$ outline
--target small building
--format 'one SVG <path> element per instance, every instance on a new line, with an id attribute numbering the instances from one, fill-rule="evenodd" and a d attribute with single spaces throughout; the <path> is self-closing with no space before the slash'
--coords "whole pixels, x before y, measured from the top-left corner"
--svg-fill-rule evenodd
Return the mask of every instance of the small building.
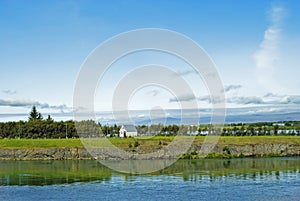
<path id="1" fill-rule="evenodd" d="M 200 135 L 205 136 L 209 134 L 209 131 L 207 130 L 202 130 L 201 132 L 200 130 Z"/>
<path id="2" fill-rule="evenodd" d="M 137 135 L 137 130 L 134 125 L 122 125 L 119 131 L 119 137 L 123 138 L 126 137 L 136 137 Z"/>

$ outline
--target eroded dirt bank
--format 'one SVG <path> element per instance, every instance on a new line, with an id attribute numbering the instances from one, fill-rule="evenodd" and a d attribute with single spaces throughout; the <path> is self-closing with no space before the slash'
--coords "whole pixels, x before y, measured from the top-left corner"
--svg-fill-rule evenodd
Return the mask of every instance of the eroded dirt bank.
<path id="1" fill-rule="evenodd" d="M 91 155 L 86 149 L 82 148 L 78 148 L 74 147 L 75 148 L 0 148 L 0 160 L 71 160 L 94 159 Z M 245 145 L 217 144 L 211 153 L 218 154 L 222 154 L 235 156 L 250 157 L 277 156 L 300 156 L 300 144 L 249 144 Z M 123 159 L 138 159 L 137 153 L 148 153 L 152 152 L 161 148 L 164 149 L 164 148 L 160 146 L 154 147 L 145 147 L 142 146 L 126 150 L 130 152 L 130 155 Z M 91 151 L 96 152 L 100 151 L 101 153 L 98 157 L 99 159 L 114 160 L 119 158 L 114 158 L 112 153 L 109 148 L 103 149 L 96 149 L 96 148 Z M 166 151 L 163 155 L 158 155 L 155 157 L 151 156 L 151 158 L 142 158 L 145 159 L 168 159 L 172 158 L 172 154 L 171 154 Z M 193 144 L 191 148 L 190 147 L 190 152 L 199 153 L 201 149 L 201 144 Z"/>

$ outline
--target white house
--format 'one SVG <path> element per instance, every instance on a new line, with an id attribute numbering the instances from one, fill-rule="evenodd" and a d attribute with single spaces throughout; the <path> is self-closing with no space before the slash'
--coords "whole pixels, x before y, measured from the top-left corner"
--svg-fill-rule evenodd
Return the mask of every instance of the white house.
<path id="1" fill-rule="evenodd" d="M 123 137 L 121 138 L 128 137 L 136 137 L 137 135 L 137 130 L 134 125 L 122 125 L 122 126 L 119 131 L 119 137 Z"/>

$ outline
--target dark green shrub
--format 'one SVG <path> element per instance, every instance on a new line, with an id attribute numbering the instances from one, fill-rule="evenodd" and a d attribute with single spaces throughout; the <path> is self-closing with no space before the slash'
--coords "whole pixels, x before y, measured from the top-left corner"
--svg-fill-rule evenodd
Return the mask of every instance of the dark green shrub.
<path id="1" fill-rule="evenodd" d="M 226 146 L 223 148 L 223 152 L 227 154 L 231 154 L 230 150 L 228 146 Z"/>
<path id="2" fill-rule="evenodd" d="M 134 147 L 138 147 L 140 145 L 138 141 L 135 141 L 134 143 Z"/>

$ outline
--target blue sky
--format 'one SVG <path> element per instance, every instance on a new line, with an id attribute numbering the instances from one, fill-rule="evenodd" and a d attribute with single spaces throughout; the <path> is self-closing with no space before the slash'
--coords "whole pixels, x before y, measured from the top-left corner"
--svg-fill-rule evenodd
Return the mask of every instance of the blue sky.
<path id="1" fill-rule="evenodd" d="M 0 0 L 0 106 L 0 114 L 28 113 L 32 104 L 37 105 L 43 113 L 66 113 L 72 111 L 73 93 L 74 85 L 82 63 L 91 51 L 101 43 L 117 34 L 135 29 L 146 28 L 158 28 L 169 29 L 184 34 L 198 43 L 211 56 L 217 67 L 225 87 L 228 108 L 257 106 L 270 108 L 283 107 L 298 107 L 300 103 L 300 70 L 299 66 L 300 44 L 300 2 L 295 0 L 285 1 L 236 1 L 232 0 L 216 1 L 157 1 L 128 1 L 16 1 Z M 99 88 L 96 94 L 95 108 L 99 111 L 109 111 L 111 107 L 110 97 L 115 85 L 122 76 L 134 66 L 149 62 L 154 59 L 164 62 L 164 58 L 159 55 L 147 53 L 126 59 L 118 65 L 124 66 L 122 70 L 116 66 L 107 75 L 103 89 Z M 170 102 L 172 95 L 153 88 L 146 88 L 137 93 L 130 104 L 132 109 L 150 108 L 155 106 L 153 102 L 159 102 L 163 108 L 177 107 L 175 103 Z M 192 74 L 184 76 L 195 90 L 197 98 L 203 107 L 209 107 L 209 101 L 205 103 L 206 92 L 192 83 L 196 77 Z M 189 69 L 176 60 L 169 59 L 166 65 L 173 65 L 174 70 L 178 72 L 184 72 Z M 4 116 L 1 120 L 13 120 L 21 117 Z"/>

